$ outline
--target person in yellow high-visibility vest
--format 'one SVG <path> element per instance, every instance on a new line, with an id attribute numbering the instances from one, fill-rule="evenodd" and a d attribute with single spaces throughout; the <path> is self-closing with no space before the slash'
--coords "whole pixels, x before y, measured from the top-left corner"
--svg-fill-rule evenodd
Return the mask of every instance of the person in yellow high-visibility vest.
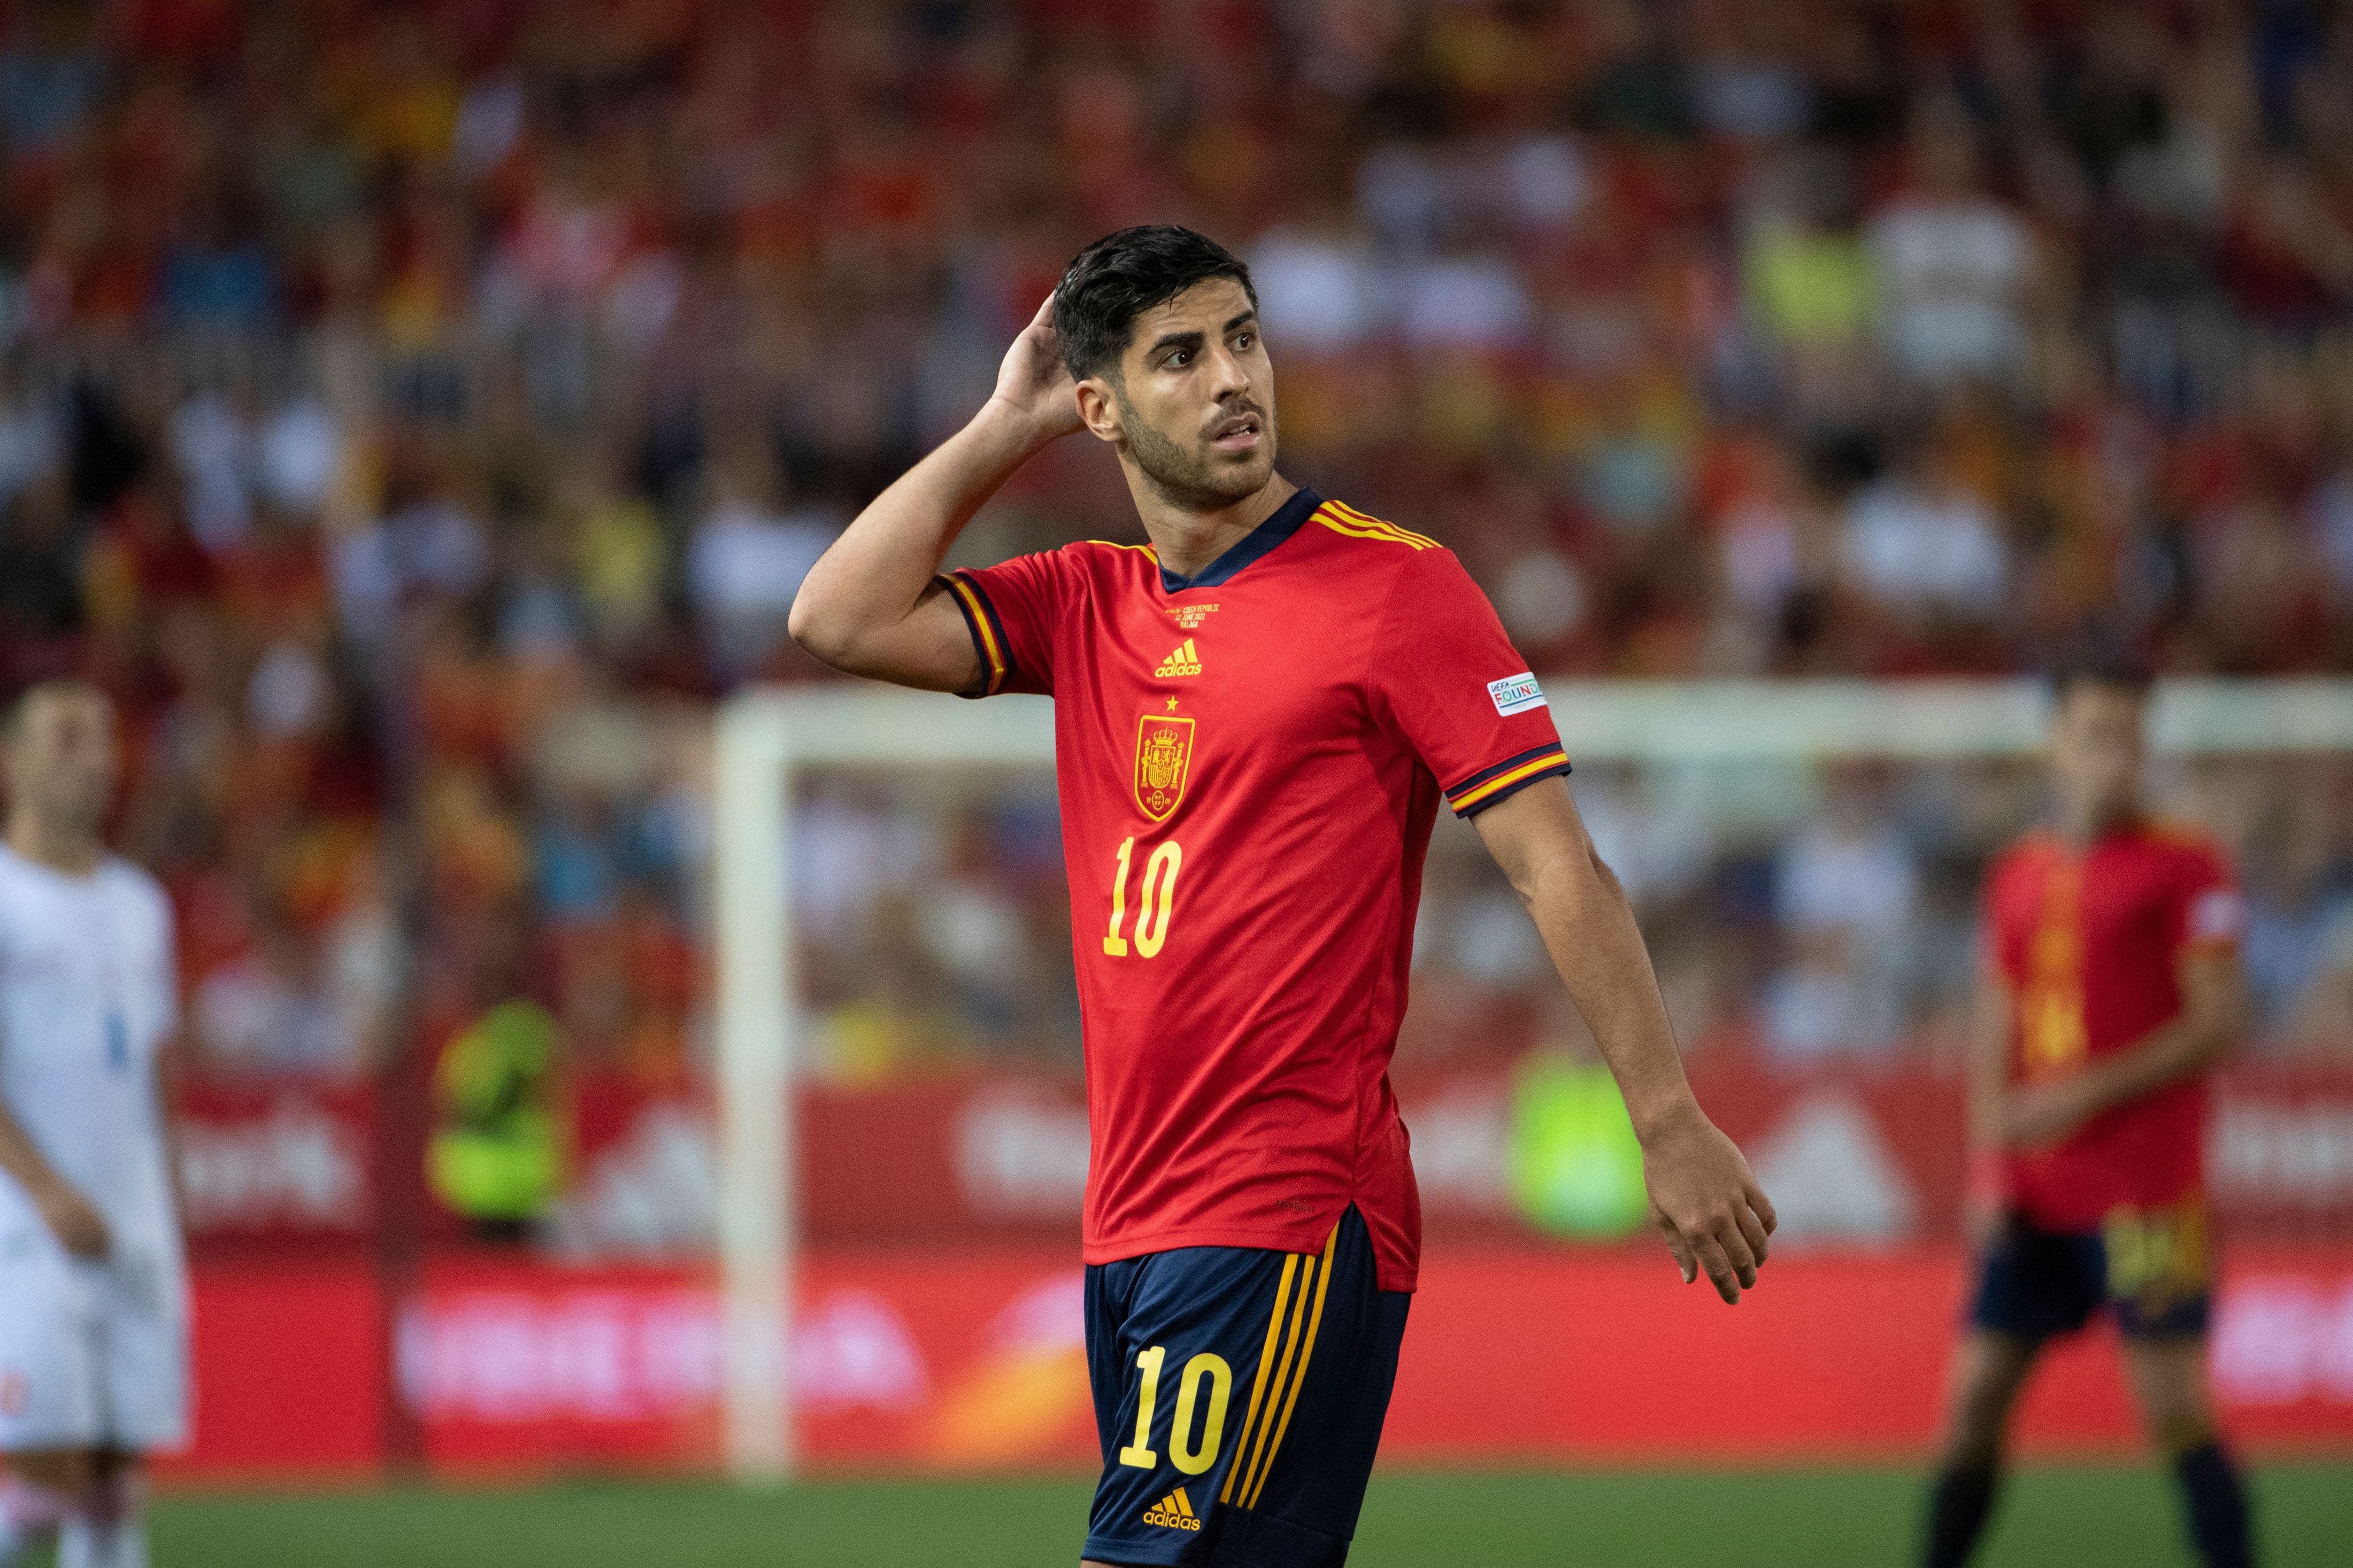
<path id="1" fill-rule="evenodd" d="M 561 1033 L 554 1018 L 535 1003 L 517 998 L 497 1005 L 457 1037 L 444 1051 L 434 1075 L 437 1125 L 427 1159 L 430 1184 L 438 1197 L 487 1239 L 519 1240 L 546 1211 L 564 1184 L 566 1141 L 554 1082 Z"/>
<path id="2" fill-rule="evenodd" d="M 1649 1215 L 1641 1147 L 1615 1080 L 1606 1065 L 1589 1056 L 1547 1047 L 1529 1054 L 1514 1073 L 1509 1128 L 1509 1185 L 1515 1207 L 1525 1222 L 1540 1230 L 1587 1240 L 1611 1240 L 1634 1233 Z"/>

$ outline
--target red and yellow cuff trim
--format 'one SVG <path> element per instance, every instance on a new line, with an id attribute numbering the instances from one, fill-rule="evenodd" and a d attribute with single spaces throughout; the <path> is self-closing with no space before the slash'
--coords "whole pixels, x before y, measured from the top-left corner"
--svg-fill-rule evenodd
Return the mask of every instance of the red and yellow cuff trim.
<path id="1" fill-rule="evenodd" d="M 1450 806 L 1460 816 L 1470 816 L 1542 778 L 1571 773 L 1571 765 L 1563 747 L 1556 742 L 1529 750 L 1470 776 L 1445 792 Z"/>
<path id="2" fill-rule="evenodd" d="M 977 685 L 959 695 L 974 698 L 997 694 L 1010 678 L 1015 667 L 1002 623 L 983 589 L 962 574 L 951 573 L 935 579 L 946 587 L 963 616 L 979 658 L 983 674 Z"/>

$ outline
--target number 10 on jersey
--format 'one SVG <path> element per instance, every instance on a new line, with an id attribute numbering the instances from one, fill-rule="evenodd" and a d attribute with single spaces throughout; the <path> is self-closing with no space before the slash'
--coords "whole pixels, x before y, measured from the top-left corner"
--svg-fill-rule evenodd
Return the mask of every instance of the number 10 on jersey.
<path id="1" fill-rule="evenodd" d="M 1176 883 L 1183 858 L 1181 847 L 1172 839 L 1155 847 L 1145 862 L 1137 899 L 1133 943 L 1135 953 L 1147 959 L 1156 956 L 1165 943 L 1170 924 Z M 1119 846 L 1109 929 L 1103 944 L 1105 954 L 1123 958 L 1130 953 L 1130 939 L 1123 933 L 1127 922 L 1127 895 L 1136 840 L 1131 835 Z"/>

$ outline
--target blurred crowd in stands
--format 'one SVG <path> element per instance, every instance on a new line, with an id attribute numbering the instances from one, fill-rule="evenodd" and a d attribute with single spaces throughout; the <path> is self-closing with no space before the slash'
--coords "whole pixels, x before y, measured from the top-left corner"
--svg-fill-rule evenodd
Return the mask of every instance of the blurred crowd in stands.
<path id="1" fill-rule="evenodd" d="M 977 405 L 1003 348 L 1082 243 L 1131 221 L 1188 221 L 1251 259 L 1276 362 L 1286 471 L 1459 550 L 1538 671 L 1589 676 L 1989 674 L 2023 671 L 2095 619 L 2176 672 L 2258 675 L 2353 670 L 2353 9 L 2313 0 L 8 0 L 0 6 L 0 665 L 10 679 L 82 668 L 117 693 L 133 742 L 123 837 L 178 898 L 195 1037 L 215 1067 L 365 1068 L 404 1037 L 439 1039 L 508 995 L 542 1000 L 577 1058 L 668 1083 L 698 1056 L 708 704 L 743 681 L 818 678 L 782 631 L 800 574 L 863 500 Z M 1687 1034 L 1750 1036 L 1792 1059 L 1939 1035 L 1966 971 L 1969 880 L 1993 835 L 2031 816 L 2031 784 L 2010 769 L 1895 778 L 1862 767 L 1795 780 L 1773 813 L 1711 781 L 1588 769 L 1587 805 L 1651 920 Z M 943 816 L 840 785 L 802 826 L 832 876 L 814 966 L 844 1070 L 940 1051 L 1070 1038 L 1067 940 L 1050 800 Z M 2340 763 L 2216 769 L 2195 776 L 2257 893 L 2256 979 L 2274 1033 L 2353 1040 L 2353 778 Z M 1457 837 L 1441 837 L 1423 948 L 1430 1019 L 1548 1006 L 1532 941 Z M 1135 527 L 1110 458 L 1073 440 L 1019 475 L 961 547 L 975 561 Z"/>
<path id="2" fill-rule="evenodd" d="M 2043 817 L 2043 774 L 2033 758 L 1936 763 L 1782 758 L 1725 763 L 1580 763 L 1572 783 L 1595 842 L 1632 898 L 1687 1051 L 1743 1051 L 1790 1069 L 1960 1062 L 1978 961 L 1978 893 L 1989 858 Z M 797 826 L 799 908 L 819 1070 L 846 1081 L 871 1080 L 911 1064 L 947 1065 L 981 1049 L 1077 1064 L 1080 1050 L 1068 914 L 1050 780 L 938 769 L 895 781 L 823 775 Z M 2250 911 L 2245 965 L 2264 1054 L 2353 1054 L 2353 891 L 2347 884 L 2353 762 L 2269 754 L 2158 763 L 2151 792 L 2164 816 L 2213 832 L 2243 867 Z M 1590 1045 L 1522 907 L 1473 829 L 1441 815 L 1427 867 L 1401 1061 L 1491 1066 L 1538 1044 L 1583 1052 Z"/>

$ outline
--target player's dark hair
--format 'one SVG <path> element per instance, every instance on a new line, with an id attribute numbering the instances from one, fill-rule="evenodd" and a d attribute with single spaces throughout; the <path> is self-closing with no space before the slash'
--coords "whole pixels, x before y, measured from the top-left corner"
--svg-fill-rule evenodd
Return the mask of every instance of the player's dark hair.
<path id="1" fill-rule="evenodd" d="M 1255 310 L 1258 300 L 1246 265 L 1217 242 L 1191 229 L 1173 225 L 1143 225 L 1118 230 L 1087 246 L 1071 263 L 1056 290 L 1052 320 L 1063 362 L 1075 379 L 1109 373 L 1115 380 L 1137 316 L 1204 281 L 1226 277 L 1240 284 Z"/>
<path id="2" fill-rule="evenodd" d="M 2155 684 L 2155 672 L 2147 659 L 2124 645 L 2109 638 L 2093 637 L 2067 649 L 2051 664 L 2046 677 L 2053 703 L 2063 703 L 2078 687 L 2097 687 L 2144 697 Z"/>
<path id="3" fill-rule="evenodd" d="M 4 700 L 0 700 L 0 742 L 14 744 L 21 736 L 26 718 L 37 695 L 53 683 L 44 679 L 18 683 L 8 689 Z"/>

